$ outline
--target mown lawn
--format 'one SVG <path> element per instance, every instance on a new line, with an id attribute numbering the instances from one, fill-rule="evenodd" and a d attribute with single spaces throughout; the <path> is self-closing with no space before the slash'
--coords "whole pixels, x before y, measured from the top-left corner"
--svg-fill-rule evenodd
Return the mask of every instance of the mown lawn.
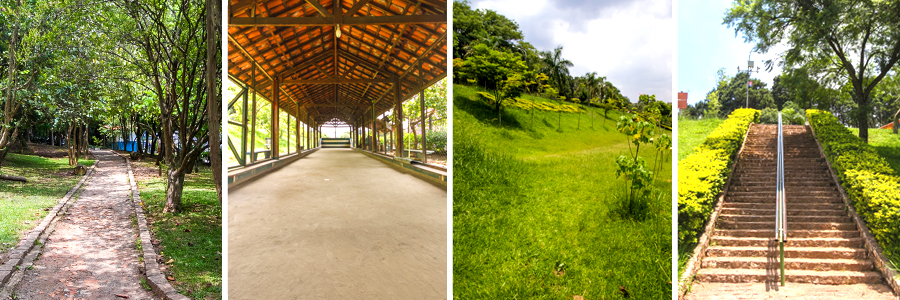
<path id="1" fill-rule="evenodd" d="M 10 248 L 15 247 L 24 234 L 35 226 L 46 216 L 48 212 L 83 176 L 72 175 L 72 167 L 68 165 L 68 158 L 46 158 L 38 156 L 9 153 L 0 168 L 0 174 L 26 177 L 28 181 L 23 182 L 0 180 L 0 253 L 6 252 Z M 89 167 L 94 164 L 94 160 L 83 159 L 78 162 Z"/>
<path id="2" fill-rule="evenodd" d="M 900 135 L 893 134 L 892 129 L 877 129 L 871 128 L 869 131 L 869 144 L 873 146 L 880 156 L 884 157 L 894 170 L 896 174 L 900 175 Z M 854 135 L 858 136 L 859 132 L 859 128 L 848 128 Z"/>
<path id="3" fill-rule="evenodd" d="M 628 152 L 626 137 L 615 130 L 615 121 L 621 113 L 609 112 L 610 119 L 602 118 L 602 112 L 589 109 L 594 115 L 582 114 L 578 130 L 578 116 L 569 112 L 562 115 L 562 128 L 557 128 L 559 113 L 535 111 L 533 127 L 529 111 L 507 108 L 502 116 L 503 126 L 498 126 L 497 113 L 478 100 L 475 87 L 454 85 L 454 154 L 453 249 L 454 297 L 460 299 L 571 299 L 577 295 L 589 299 L 619 299 L 626 291 L 632 299 L 669 299 L 671 290 L 671 160 L 664 160 L 655 183 L 656 190 L 649 204 L 649 217 L 639 221 L 623 216 L 617 205 L 624 181 L 615 177 L 615 157 Z M 654 168 L 655 151 L 645 146 L 640 155 Z"/>
<path id="4" fill-rule="evenodd" d="M 679 161 L 691 154 L 695 152 L 696 148 L 705 140 L 708 135 L 724 121 L 724 119 L 712 118 L 705 118 L 700 120 L 685 118 L 678 118 L 678 159 Z"/>
<path id="5" fill-rule="evenodd" d="M 201 168 L 201 172 L 185 175 L 182 208 L 183 212 L 175 214 L 166 214 L 162 213 L 165 202 L 166 183 L 164 178 L 158 177 L 156 167 L 150 159 L 134 163 L 141 199 L 144 203 L 151 232 L 159 242 L 156 249 L 157 253 L 164 256 L 166 276 L 172 276 L 175 281 L 170 281 L 179 292 L 193 299 L 222 299 L 222 206 L 217 199 L 212 174 L 208 168 Z"/>

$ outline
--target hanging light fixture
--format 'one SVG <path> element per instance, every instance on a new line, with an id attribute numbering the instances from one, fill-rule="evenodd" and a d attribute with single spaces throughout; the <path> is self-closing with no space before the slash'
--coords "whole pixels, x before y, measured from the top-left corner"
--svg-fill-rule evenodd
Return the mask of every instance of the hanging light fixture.
<path id="1" fill-rule="evenodd" d="M 342 34 L 340 27 L 340 24 L 336 24 L 335 28 L 335 36 L 338 38 L 340 38 Z"/>

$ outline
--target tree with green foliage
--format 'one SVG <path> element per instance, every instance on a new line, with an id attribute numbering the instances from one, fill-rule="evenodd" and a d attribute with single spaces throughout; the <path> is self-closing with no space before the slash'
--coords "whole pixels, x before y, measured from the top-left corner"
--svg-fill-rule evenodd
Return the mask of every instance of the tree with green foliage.
<path id="1" fill-rule="evenodd" d="M 526 72 L 527 68 L 517 55 L 492 49 L 483 44 L 477 44 L 470 53 L 464 60 L 454 59 L 454 69 L 455 77 L 461 80 L 466 79 L 473 79 L 481 86 L 489 90 L 495 90 L 500 89 L 503 82 L 512 74 L 522 74 Z"/>
<path id="2" fill-rule="evenodd" d="M 841 0 L 822 2 L 809 1 L 761 0 L 746 2 L 735 2 L 730 10 L 726 12 L 724 23 L 734 27 L 736 33 L 743 33 L 746 41 L 756 43 L 755 49 L 764 52 L 783 42 L 790 48 L 782 58 L 786 68 L 809 67 L 810 74 L 830 73 L 845 78 L 851 86 L 852 99 L 858 106 L 857 120 L 860 138 L 868 143 L 869 116 L 872 110 L 871 97 L 874 89 L 900 60 L 900 1 L 865 1 Z M 770 61 L 766 64 L 771 66 L 774 62 Z"/>
<path id="3" fill-rule="evenodd" d="M 421 133 L 421 128 L 427 126 L 428 121 L 436 117 L 439 119 L 446 119 L 447 115 L 447 103 L 446 99 L 447 83 L 447 78 L 438 81 L 424 91 L 425 97 L 425 112 L 424 123 L 422 116 L 422 109 L 418 95 L 403 103 L 403 115 L 409 120 L 409 129 L 412 133 L 412 141 L 415 146 L 425 146 L 425 138 L 420 145 L 419 140 L 419 133 Z"/>
<path id="4" fill-rule="evenodd" d="M 208 121 L 207 88 L 205 72 L 206 50 L 206 27 L 204 23 L 206 10 L 204 0 L 181 0 L 174 2 L 164 2 L 147 3 L 125 2 L 119 4 L 131 21 L 127 24 L 119 25 L 126 41 L 137 50 L 133 62 L 144 76 L 148 78 L 159 105 L 165 162 L 168 168 L 165 212 L 180 212 L 185 172 L 195 164 L 199 157 L 209 146 Z"/>
<path id="5" fill-rule="evenodd" d="M 519 73 L 509 75 L 509 77 L 502 81 L 500 87 L 489 92 L 479 92 L 483 99 L 497 111 L 498 115 L 498 124 L 502 127 L 502 108 L 506 100 L 513 100 L 521 94 L 524 85 L 523 76 Z"/>
<path id="6" fill-rule="evenodd" d="M 547 74 L 550 78 L 551 84 L 562 94 L 566 96 L 573 94 L 573 92 L 569 86 L 569 69 L 575 65 L 569 60 L 562 57 L 562 46 L 558 46 L 552 51 L 543 53 L 542 56 L 543 66 L 540 72 Z"/>
<path id="7" fill-rule="evenodd" d="M 522 34 L 517 23 L 492 10 L 472 9 L 468 1 L 453 1 L 453 20 L 454 24 L 453 33 L 453 45 L 454 57 L 459 58 L 466 58 L 476 44 L 487 44 L 493 46 L 492 49 L 500 51 L 512 50 L 514 45 L 523 38 Z"/>

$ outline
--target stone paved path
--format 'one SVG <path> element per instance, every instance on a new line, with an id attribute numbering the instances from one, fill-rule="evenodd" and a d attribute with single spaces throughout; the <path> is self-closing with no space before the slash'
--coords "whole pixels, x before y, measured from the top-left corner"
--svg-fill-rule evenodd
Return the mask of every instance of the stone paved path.
<path id="1" fill-rule="evenodd" d="M 713 300 L 718 299 L 777 299 L 816 300 L 838 300 L 842 299 L 859 300 L 867 299 L 880 300 L 894 300 L 898 299 L 886 285 L 881 284 L 824 285 L 793 283 L 789 283 L 784 287 L 770 283 L 706 283 L 694 282 L 691 291 L 684 299 L 688 300 L 699 299 Z"/>
<path id="2" fill-rule="evenodd" d="M 88 180 L 84 189 L 77 201 L 57 223 L 54 232 L 50 235 L 42 253 L 34 263 L 34 268 L 25 272 L 24 276 L 15 289 L 15 294 L 21 299 L 123 299 L 125 295 L 130 299 L 155 299 L 152 294 L 140 286 L 138 251 L 134 248 L 137 232 L 132 223 L 133 209 L 131 203 L 129 185 L 124 159 L 109 151 L 93 151 L 98 163 L 92 178 Z"/>

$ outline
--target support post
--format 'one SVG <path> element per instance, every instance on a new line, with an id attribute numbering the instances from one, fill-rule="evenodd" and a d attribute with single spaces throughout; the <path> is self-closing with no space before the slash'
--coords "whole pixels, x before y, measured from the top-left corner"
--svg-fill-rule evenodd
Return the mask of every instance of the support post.
<path id="1" fill-rule="evenodd" d="M 427 149 L 426 138 L 425 115 L 426 110 L 425 107 L 425 93 L 423 88 L 420 94 L 420 105 L 421 113 L 420 117 L 421 135 L 421 140 L 422 162 L 427 164 Z M 421 75 L 421 70 L 420 73 Z"/>
<path id="2" fill-rule="evenodd" d="M 377 152 L 378 150 L 377 129 L 377 115 L 376 115 L 374 103 L 372 105 L 372 112 L 373 116 L 372 125 L 373 123 L 372 130 L 372 142 L 371 151 L 373 152 Z"/>
<path id="3" fill-rule="evenodd" d="M 248 113 L 249 109 L 248 104 L 249 94 L 249 86 L 243 91 L 242 104 L 243 102 L 242 123 L 243 125 L 242 130 L 241 143 L 240 150 L 241 148 L 240 158 L 242 167 L 247 165 L 247 150 L 248 122 Z"/>
<path id="4" fill-rule="evenodd" d="M 275 85 L 273 86 L 272 93 L 272 101 L 271 108 L 272 106 L 271 131 L 271 137 L 272 145 L 270 145 L 271 156 L 273 159 L 277 159 L 281 156 L 279 155 L 280 151 L 280 125 L 279 96 L 278 90 L 279 79 L 275 77 L 274 81 Z"/>
<path id="5" fill-rule="evenodd" d="M 252 73 L 252 86 L 248 88 L 248 93 L 251 92 L 253 93 L 252 102 L 252 109 L 251 107 L 252 114 L 251 118 L 250 143 L 250 163 L 254 163 L 256 161 L 255 148 L 255 139 L 256 119 L 256 104 L 257 106 L 256 91 L 252 89 L 256 86 L 256 70 L 254 66 Z"/>
<path id="6" fill-rule="evenodd" d="M 306 147 L 311 149 L 312 148 L 310 142 L 310 119 L 309 114 L 307 114 L 306 131 L 305 140 L 306 138 Z"/>
<path id="7" fill-rule="evenodd" d="M 394 103 L 395 105 L 394 112 L 395 118 L 395 128 L 396 136 L 395 143 L 394 156 L 402 157 L 404 148 L 403 133 L 403 122 L 402 99 L 400 93 L 401 92 L 400 85 L 399 76 L 393 76 Z"/>

